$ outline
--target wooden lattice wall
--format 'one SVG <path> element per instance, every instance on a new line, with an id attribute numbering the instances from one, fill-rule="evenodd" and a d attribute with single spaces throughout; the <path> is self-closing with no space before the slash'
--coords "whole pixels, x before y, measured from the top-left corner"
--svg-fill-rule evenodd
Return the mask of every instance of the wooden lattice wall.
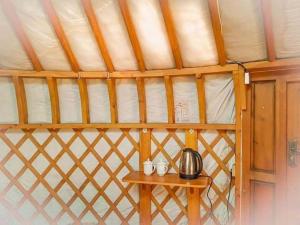
<path id="1" fill-rule="evenodd" d="M 143 161 L 148 157 L 154 159 L 160 155 L 169 162 L 170 171 L 178 172 L 178 164 L 180 149 L 185 146 L 190 146 L 201 152 L 204 161 L 216 161 L 216 166 L 211 172 L 203 171 L 217 180 L 220 173 L 229 176 L 228 162 L 235 159 L 236 176 L 233 186 L 235 201 L 229 204 L 229 210 L 235 213 L 230 217 L 238 222 L 240 215 L 240 142 L 241 134 L 240 111 L 245 104 L 243 96 L 242 73 L 234 64 L 222 67 L 208 67 L 204 69 L 186 69 L 153 73 L 112 73 L 105 76 L 101 73 L 81 73 L 17 72 L 13 72 L 7 76 L 13 76 L 17 98 L 19 124 L 7 124 L 1 125 L 0 141 L 3 146 L 1 153 L 0 164 L 1 187 L 0 192 L 1 212 L 7 213 L 7 218 L 11 218 L 18 224 L 32 224 L 32 221 L 38 220 L 37 224 L 60 224 L 59 222 L 80 224 L 93 221 L 97 224 L 137 224 L 139 220 L 139 204 L 138 187 L 124 183 L 120 180 L 129 172 L 140 169 Z M 233 73 L 235 100 L 235 124 L 207 124 L 206 117 L 204 83 L 203 75 L 219 73 L 228 72 Z M 172 187 L 159 189 L 153 186 L 150 192 L 152 203 L 152 221 L 159 220 L 172 224 L 186 221 L 187 210 L 185 193 L 181 188 Z M 172 76 L 195 76 L 197 84 L 199 108 L 199 117 L 200 123 L 189 124 L 185 123 L 175 123 L 174 116 L 174 101 L 172 81 Z M 45 77 L 48 82 L 52 115 L 52 124 L 28 124 L 26 97 L 22 77 Z M 80 92 L 82 111 L 82 124 L 60 124 L 59 98 L 57 91 L 56 78 L 73 78 L 79 76 L 78 83 Z M 118 122 L 118 116 L 115 85 L 115 78 L 136 78 L 139 101 L 140 123 L 123 124 Z M 96 78 L 107 79 L 110 100 L 111 124 L 91 124 L 89 120 L 89 109 L 86 82 L 87 78 Z M 165 82 L 168 114 L 168 123 L 147 123 L 145 91 L 143 77 L 163 77 Z M 210 214 L 209 205 L 205 192 L 202 193 L 201 219 L 207 224 L 213 223 L 218 224 L 225 220 L 217 212 L 227 205 L 228 188 L 223 189 L 216 181 L 212 186 L 213 210 L 214 214 Z M 230 150 L 224 155 L 218 155 L 215 150 L 216 145 L 223 140 Z M 204 131 L 213 131 L 217 133 L 211 141 L 205 139 Z M 44 196 L 35 200 L 35 192 L 44 191 Z M 157 130 L 163 130 L 167 133 L 162 139 Z M 60 196 L 61 191 L 68 193 L 68 199 Z M 125 141 L 130 146 L 129 150 L 121 146 Z M 170 211 L 168 205 L 173 203 L 175 209 Z M 113 134 L 112 129 L 117 129 L 120 135 Z M 105 145 L 102 149 L 97 148 L 103 141 Z M 229 133 L 234 133 L 235 139 L 230 138 Z M 87 135 L 89 129 L 93 130 L 92 134 Z M 173 142 L 172 149 L 167 143 Z M 95 193 L 88 197 L 86 193 Z M 69 162 L 70 168 L 65 167 Z"/>

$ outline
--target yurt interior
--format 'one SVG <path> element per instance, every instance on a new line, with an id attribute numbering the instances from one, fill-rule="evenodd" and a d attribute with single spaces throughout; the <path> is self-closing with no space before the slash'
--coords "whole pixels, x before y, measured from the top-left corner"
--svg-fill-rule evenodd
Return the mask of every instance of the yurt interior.
<path id="1" fill-rule="evenodd" d="M 0 225 L 165 225 L 300 225 L 300 138 L 300 0 L 0 0 Z"/>

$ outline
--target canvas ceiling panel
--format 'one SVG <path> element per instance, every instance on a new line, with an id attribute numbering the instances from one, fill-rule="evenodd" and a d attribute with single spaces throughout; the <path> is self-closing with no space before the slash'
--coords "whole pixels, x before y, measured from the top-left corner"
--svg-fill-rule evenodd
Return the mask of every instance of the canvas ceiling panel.
<path id="1" fill-rule="evenodd" d="M 214 37 L 211 23 L 210 14 L 208 6 L 207 1 L 189 0 L 184 1 L 180 0 L 173 0 L 169 2 L 172 13 L 176 31 L 182 56 L 183 63 L 185 67 L 191 67 L 209 65 L 213 65 L 218 64 L 218 57 L 214 40 Z"/>
<path id="2" fill-rule="evenodd" d="M 147 78 L 149 79 L 145 79 L 145 86 L 146 106 L 147 118 L 147 122 L 151 123 L 152 122 L 168 122 L 167 106 L 166 93 L 164 81 L 162 78 Z"/>
<path id="3" fill-rule="evenodd" d="M 70 67 L 67 61 L 66 57 L 53 29 L 47 17 L 39 0 L 31 0 L 30 2 L 22 0 L 13 0 L 16 8 L 17 13 L 21 20 L 26 33 L 31 42 L 34 49 L 39 58 L 44 69 L 49 70 L 70 70 Z"/>
<path id="4" fill-rule="evenodd" d="M 106 82 L 106 80 L 96 79 L 87 79 L 87 87 L 88 91 L 89 105 L 90 119 L 91 123 L 111 123 L 110 106 L 108 90 Z"/>
<path id="5" fill-rule="evenodd" d="M 117 103 L 118 113 L 118 118 L 119 122 L 124 123 L 136 122 L 137 124 L 139 121 L 139 104 L 137 90 L 136 81 L 133 79 L 117 79 L 116 82 Z"/>
<path id="6" fill-rule="evenodd" d="M 101 27 L 102 33 L 106 42 L 106 45 L 113 62 L 113 64 L 116 70 L 138 70 L 137 64 L 134 53 L 132 47 L 122 15 L 118 4 L 118 0 L 92 0 L 93 7 L 100 27 Z"/>
<path id="7" fill-rule="evenodd" d="M 32 65 L 25 52 L 15 33 L 11 27 L 10 23 L 9 23 L 4 14 L 1 7 L 0 8 L 0 62 L 0 67 L 4 69 L 13 69 L 28 70 L 32 70 Z"/>
<path id="8" fill-rule="evenodd" d="M 275 44 L 276 54 L 277 58 L 281 58 L 298 57 L 300 56 L 300 28 L 299 30 L 300 24 L 300 1 L 296 0 L 287 0 L 283 1 L 275 0 L 272 3 L 272 9 L 273 29 Z"/>
<path id="9" fill-rule="evenodd" d="M 241 1 L 231 0 L 219 0 L 223 35 L 227 57 L 228 59 L 233 60 L 244 62 L 263 60 L 267 58 L 265 38 L 264 31 L 262 14 L 260 5 L 258 0 L 245 0 Z"/>
<path id="10" fill-rule="evenodd" d="M 98 47 L 96 42 L 88 20 L 82 7 L 80 0 L 52 0 L 53 4 L 56 11 L 61 22 L 72 49 L 75 55 L 82 70 L 93 71 L 98 70 L 102 71 L 106 70 L 106 66 L 101 55 L 100 49 Z"/>
<path id="11" fill-rule="evenodd" d="M 0 80 L 0 106 L 1 104 L 0 111 L 0 123 L 3 124 L 16 124 L 19 122 L 16 95 L 14 85 L 11 79 L 12 78 L 5 77 L 1 77 Z"/>
<path id="12" fill-rule="evenodd" d="M 57 79 L 58 90 L 59 100 L 60 115 L 61 123 L 82 123 L 81 104 L 79 89 L 76 79 Z"/>
<path id="13" fill-rule="evenodd" d="M 31 123 L 52 123 L 51 105 L 48 86 L 47 83 L 46 79 L 40 78 L 25 78 L 23 79 L 24 83 L 26 96 L 28 115 L 28 122 Z"/>
<path id="14" fill-rule="evenodd" d="M 139 1 L 133 0 L 128 0 L 130 11 L 135 27 L 142 50 L 146 66 L 146 68 L 151 69 L 161 69 L 172 68 L 175 66 L 173 57 L 171 49 L 169 43 L 163 18 L 158 0 L 143 0 Z"/>
<path id="15" fill-rule="evenodd" d="M 177 77 L 172 79 L 173 83 L 174 97 L 175 117 L 175 121 L 178 123 L 199 123 L 199 116 L 198 97 L 195 77 L 191 76 L 189 77 Z"/>
<path id="16" fill-rule="evenodd" d="M 232 76 L 231 74 L 226 74 L 222 75 L 219 74 L 215 75 L 205 75 L 205 87 L 206 107 L 207 123 L 228 123 L 230 124 L 235 122 L 235 105 L 234 86 Z"/>

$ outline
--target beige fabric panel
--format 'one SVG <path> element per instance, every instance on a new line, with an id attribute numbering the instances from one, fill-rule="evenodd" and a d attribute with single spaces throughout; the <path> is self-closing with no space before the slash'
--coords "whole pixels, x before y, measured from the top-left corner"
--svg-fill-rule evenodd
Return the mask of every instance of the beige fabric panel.
<path id="1" fill-rule="evenodd" d="M 17 104 L 15 89 L 14 85 L 11 78 L 5 77 L 1 77 L 0 80 L 0 123 L 3 124 L 16 124 L 19 122 Z"/>
<path id="2" fill-rule="evenodd" d="M 272 13 L 274 38 L 275 42 L 276 54 L 277 58 L 281 58 L 298 57 L 300 56 L 300 28 L 299 30 L 300 24 L 300 1 L 294 0 L 287 0 L 283 1 L 279 0 L 273 0 L 272 3 Z"/>
<path id="3" fill-rule="evenodd" d="M 64 52 L 57 38 L 52 26 L 49 21 L 39 0 L 31 0 L 29 5 L 28 1 L 18 0 L 13 0 L 17 13 L 21 21 L 27 35 L 30 40 L 33 47 L 42 65 L 45 70 L 65 70 L 69 71 L 70 67 Z"/>
<path id="4" fill-rule="evenodd" d="M 267 58 L 265 38 L 264 31 L 262 14 L 259 2 L 259 0 L 242 0 L 238 1 L 234 0 L 220 0 L 219 2 L 221 19 L 222 23 L 222 30 L 225 44 L 225 48 L 228 60 L 235 60 L 245 62 L 263 60 Z"/>

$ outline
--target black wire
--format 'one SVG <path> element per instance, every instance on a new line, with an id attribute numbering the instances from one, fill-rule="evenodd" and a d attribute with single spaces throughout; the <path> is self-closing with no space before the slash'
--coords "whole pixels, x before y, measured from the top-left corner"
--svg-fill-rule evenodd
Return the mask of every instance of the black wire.
<path id="1" fill-rule="evenodd" d="M 213 215 L 213 206 L 211 198 L 209 197 L 209 193 L 212 187 L 213 182 L 213 178 L 211 176 L 205 175 L 201 175 L 201 177 L 205 177 L 209 178 L 210 182 L 206 195 L 209 201 L 210 205 L 210 216 Z"/>
<path id="2" fill-rule="evenodd" d="M 246 68 L 242 62 L 238 61 L 231 60 L 227 60 L 227 63 L 230 64 L 237 64 L 241 66 L 244 70 L 246 72 L 248 72 L 247 68 Z"/>

